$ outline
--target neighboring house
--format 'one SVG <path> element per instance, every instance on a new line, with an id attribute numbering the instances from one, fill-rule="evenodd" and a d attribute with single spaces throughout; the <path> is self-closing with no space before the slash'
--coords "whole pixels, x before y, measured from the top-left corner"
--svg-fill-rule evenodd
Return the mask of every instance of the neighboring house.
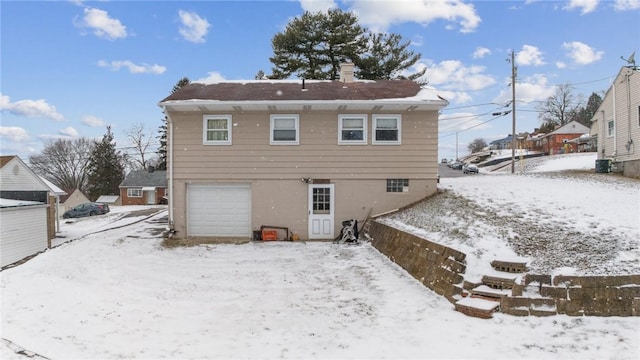
<path id="1" fill-rule="evenodd" d="M 571 140 L 578 138 L 585 134 L 588 134 L 590 129 L 576 121 L 572 121 L 540 137 L 541 150 L 549 155 L 561 154 L 565 153 L 576 152 L 578 151 L 578 147 L 576 143 L 572 143 Z"/>
<path id="2" fill-rule="evenodd" d="M 62 191 L 56 187 L 52 189 L 49 182 L 44 180 L 36 174 L 17 156 L 0 156 L 0 197 L 2 201 L 2 212 L 0 216 L 1 226 L 1 240 L 2 266 L 6 265 L 36 253 L 50 246 L 50 239 L 55 237 L 57 222 L 55 216 L 55 200 Z"/>
<path id="3" fill-rule="evenodd" d="M 90 202 L 90 201 L 83 192 L 78 189 L 71 189 L 67 191 L 67 195 L 60 197 L 60 204 L 58 213 L 60 217 L 66 211 L 71 209 L 76 206 L 81 204 Z"/>
<path id="4" fill-rule="evenodd" d="M 50 247 L 48 236 L 48 213 L 47 215 L 48 205 L 44 203 L 36 201 L 29 201 L 0 198 L 0 267 L 4 267 L 45 250 Z"/>
<path id="5" fill-rule="evenodd" d="M 449 103 L 437 95 L 435 91 L 408 80 L 353 81 L 353 65 L 343 65 L 339 81 L 280 80 L 232 81 L 208 84 L 191 83 L 159 102 L 168 119 L 169 222 L 175 237 L 232 238 L 248 238 L 263 225 L 284 226 L 301 239 L 333 239 L 340 231 L 342 221 L 352 219 L 363 220 L 370 214 L 378 214 L 406 206 L 437 192 L 438 112 Z"/>
<path id="6" fill-rule="evenodd" d="M 134 170 L 128 173 L 125 178 L 119 186 L 120 190 L 121 205 L 149 205 L 166 203 L 167 177 L 166 171 L 157 171 L 151 166 L 148 171 L 144 170 Z"/>
<path id="7" fill-rule="evenodd" d="M 511 149 L 512 138 L 512 134 L 508 134 L 507 137 L 490 142 L 489 147 L 490 150 L 496 150 Z"/>
<path id="8" fill-rule="evenodd" d="M 617 170 L 630 177 L 640 177 L 640 69 L 633 64 L 634 66 L 622 67 L 606 94 L 600 106 L 592 119 L 591 135 L 598 150 L 598 159 L 610 159 Z"/>

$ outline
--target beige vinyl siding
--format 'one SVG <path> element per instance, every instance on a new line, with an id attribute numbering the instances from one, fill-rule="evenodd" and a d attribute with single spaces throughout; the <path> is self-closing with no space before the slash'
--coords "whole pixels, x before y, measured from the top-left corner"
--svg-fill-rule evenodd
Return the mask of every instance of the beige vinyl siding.
<path id="1" fill-rule="evenodd" d="M 428 178 L 434 179 L 437 173 L 437 111 L 402 113 L 402 145 L 373 145 L 371 131 L 368 135 L 367 146 L 338 145 L 338 112 L 300 113 L 300 145 L 269 145 L 269 113 L 232 113 L 233 145 L 224 147 L 214 147 L 203 145 L 201 120 L 204 113 L 180 113 L 172 114 L 174 125 L 175 160 L 174 173 L 176 179 L 274 179 L 307 177 L 326 178 L 365 179 L 369 178 L 382 179 L 389 177 Z M 373 113 L 368 113 L 369 128 L 371 128 L 371 117 Z"/>

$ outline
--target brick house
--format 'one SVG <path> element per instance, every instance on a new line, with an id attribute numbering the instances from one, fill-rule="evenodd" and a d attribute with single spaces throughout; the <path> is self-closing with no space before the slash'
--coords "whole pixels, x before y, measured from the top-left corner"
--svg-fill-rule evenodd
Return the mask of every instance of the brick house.
<path id="1" fill-rule="evenodd" d="M 125 178 L 119 186 L 121 205 L 142 205 L 165 204 L 167 192 L 167 175 L 166 171 L 160 171 L 150 168 L 150 171 L 142 170 L 134 170 L 128 173 Z"/>

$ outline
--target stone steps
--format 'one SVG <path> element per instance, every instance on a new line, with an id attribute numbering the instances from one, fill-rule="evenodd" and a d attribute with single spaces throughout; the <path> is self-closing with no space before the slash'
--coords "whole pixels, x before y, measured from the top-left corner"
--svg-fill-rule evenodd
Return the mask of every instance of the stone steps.
<path id="1" fill-rule="evenodd" d="M 455 309 L 460 312 L 466 315 L 470 316 L 484 319 L 488 319 L 492 318 L 493 313 L 499 310 L 500 303 L 497 301 L 479 297 L 470 296 L 464 298 L 460 300 L 455 303 Z"/>

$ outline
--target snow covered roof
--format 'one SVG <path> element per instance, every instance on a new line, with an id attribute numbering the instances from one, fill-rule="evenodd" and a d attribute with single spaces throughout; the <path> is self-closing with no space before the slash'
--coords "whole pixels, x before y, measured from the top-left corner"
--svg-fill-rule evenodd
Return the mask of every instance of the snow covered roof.
<path id="1" fill-rule="evenodd" d="M 96 201 L 96 202 L 101 203 L 108 203 L 106 204 L 114 203 L 118 200 L 119 196 L 117 195 L 101 195 Z"/>
<path id="2" fill-rule="evenodd" d="M 335 106 L 359 104 L 370 108 L 377 105 L 387 107 L 393 105 L 400 106 L 404 109 L 438 110 L 448 105 L 448 101 L 439 96 L 434 88 L 422 86 L 411 80 L 388 80 L 344 82 L 338 81 L 278 80 L 258 80 L 254 81 L 228 81 L 208 84 L 200 83 L 192 83 L 184 87 L 162 100 L 158 105 L 177 110 L 201 110 L 207 106 L 219 108 L 228 107 L 238 110 L 249 107 L 256 109 L 267 109 L 269 105 L 280 104 L 309 105 L 313 108 L 323 104 L 331 104 Z"/>
<path id="3" fill-rule="evenodd" d="M 58 196 L 67 195 L 67 192 L 66 192 L 45 178 L 41 176 L 38 177 L 50 188 L 50 189 L 53 194 Z"/>
<path id="4" fill-rule="evenodd" d="M 19 207 L 27 206 L 40 205 L 46 205 L 45 203 L 33 201 L 17 200 L 0 198 L 0 208 Z"/>
<path id="5" fill-rule="evenodd" d="M 119 186 L 122 187 L 138 187 L 142 186 L 157 187 L 167 187 L 167 176 L 166 171 L 162 170 L 156 170 L 151 172 L 144 170 L 133 170 L 129 172 Z"/>

